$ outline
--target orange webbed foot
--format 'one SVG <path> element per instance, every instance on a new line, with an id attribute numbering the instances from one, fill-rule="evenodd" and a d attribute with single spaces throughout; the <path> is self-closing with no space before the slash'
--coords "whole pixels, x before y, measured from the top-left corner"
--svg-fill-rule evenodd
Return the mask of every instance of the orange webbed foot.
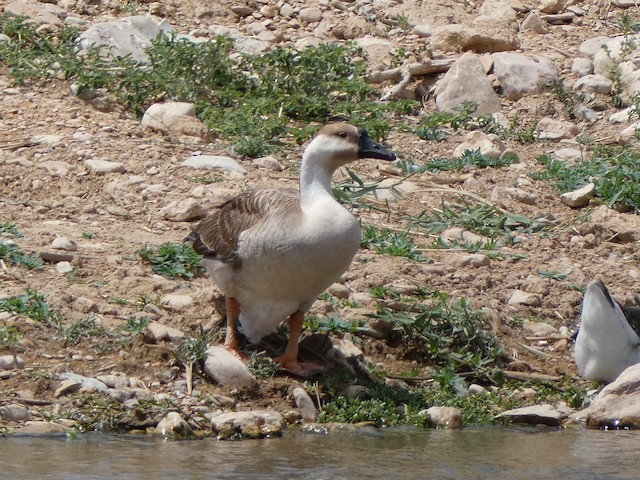
<path id="1" fill-rule="evenodd" d="M 286 359 L 283 357 L 274 358 L 274 362 L 280 364 L 280 369 L 294 375 L 304 378 L 310 377 L 314 375 L 323 373 L 327 370 L 323 365 L 307 362 L 299 362 L 296 360 Z"/>

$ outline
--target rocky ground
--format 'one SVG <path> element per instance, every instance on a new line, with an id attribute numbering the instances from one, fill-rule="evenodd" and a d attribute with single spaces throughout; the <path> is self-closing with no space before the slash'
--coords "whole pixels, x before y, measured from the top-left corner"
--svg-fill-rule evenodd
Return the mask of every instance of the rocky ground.
<path id="1" fill-rule="evenodd" d="M 581 136 L 596 144 L 637 142 L 632 133 L 623 133 L 634 119 L 609 120 L 621 109 L 613 106 L 610 84 L 577 87 L 584 95 L 577 117 L 568 119 L 561 98 L 539 85 L 519 94 L 507 88 L 523 82 L 490 71 L 493 51 L 509 51 L 536 57 L 571 90 L 586 74 L 577 67 L 593 60 L 583 42 L 601 36 L 614 37 L 622 32 L 617 18 L 624 11 L 637 20 L 639 12 L 620 1 L 489 1 L 485 2 L 349 1 L 276 2 L 271 0 L 202 2 L 90 2 L 65 0 L 43 4 L 29 3 L 34 18 L 55 6 L 56 18 L 44 21 L 78 24 L 81 28 L 134 13 L 166 17 L 176 32 L 207 38 L 224 28 L 260 42 L 255 49 L 353 39 L 365 45 L 372 75 L 388 72 L 375 80 L 381 96 L 422 98 L 423 110 L 405 121 L 411 125 L 464 94 L 464 89 L 445 95 L 444 72 L 467 51 L 474 52 L 484 72 L 471 83 L 478 92 L 485 77 L 491 90 L 477 102 L 484 112 L 534 128 L 540 137 L 531 144 L 490 139 L 488 147 L 515 154 L 519 161 L 503 168 L 487 168 L 455 173 L 420 173 L 405 180 L 401 168 L 363 160 L 352 167 L 367 183 L 390 178 L 399 182 L 400 197 L 369 199 L 380 210 L 355 209 L 363 224 L 404 231 L 409 217 L 462 196 L 552 225 L 543 233 L 520 233 L 516 244 L 499 247 L 500 257 L 432 247 L 436 236 L 417 232 L 411 237 L 429 263 L 362 250 L 342 280 L 314 306 L 312 313 L 365 322 L 377 306 L 370 288 L 382 285 L 409 293 L 417 287 L 440 290 L 484 310 L 487 330 L 498 336 L 508 359 L 504 370 L 522 372 L 526 378 L 576 376 L 575 385 L 582 385 L 573 362 L 571 334 L 578 328 L 582 286 L 600 277 L 620 301 L 631 305 L 640 275 L 637 215 L 594 205 L 568 206 L 551 183 L 528 176 L 542 168 L 536 160 L 541 154 L 589 156 Z M 23 334 L 15 348 L 4 348 L 1 354 L 20 356 L 24 369 L 13 369 L 13 357 L 5 357 L 7 370 L 0 371 L 0 403 L 4 407 L 0 428 L 14 428 L 29 420 L 61 419 L 81 401 L 87 378 L 100 379 L 112 396 L 132 412 L 115 427 L 144 428 L 157 425 L 158 415 L 144 414 L 140 400 L 164 401 L 190 419 L 191 428 L 203 427 L 196 415 L 220 411 L 269 409 L 290 415 L 296 405 L 291 393 L 301 380 L 280 374 L 245 387 L 222 386 L 195 372 L 193 395 L 188 394 L 183 365 L 176 352 L 183 337 L 219 327 L 219 294 L 207 276 L 175 281 L 154 273 L 138 253 L 141 248 L 182 241 L 192 228 L 178 210 L 188 198 L 206 209 L 249 187 L 294 187 L 301 148 L 288 148 L 264 167 L 246 159 L 235 159 L 241 171 L 218 171 L 220 182 L 198 183 L 208 172 L 183 166 L 182 161 L 197 153 L 228 156 L 226 139 L 183 141 L 142 126 L 139 119 L 117 107 L 102 109 L 73 95 L 68 80 L 51 80 L 18 87 L 0 64 L 0 221 L 14 225 L 20 235 L 5 231 L 1 240 L 13 242 L 24 252 L 35 252 L 46 259 L 43 269 L 31 270 L 6 262 L 0 266 L 0 298 L 10 298 L 31 289 L 42 294 L 67 328 L 90 317 L 99 330 L 114 332 L 143 317 L 172 329 L 119 338 L 120 343 L 103 335 L 61 336 L 59 328 L 0 311 L 0 326 L 14 326 Z M 348 337 L 379 370 L 388 372 L 388 380 L 411 372 L 428 379 L 432 367 L 404 343 L 364 336 Z M 422 140 L 411 131 L 392 130 L 384 142 L 405 161 L 420 164 L 432 158 L 451 157 L 457 146 L 469 140 L 466 130 L 449 131 L 442 142 Z M 410 68 L 444 58 L 446 66 L 431 74 Z M 256 348 L 275 355 L 284 348 L 282 336 Z M 93 412 L 112 409 L 91 397 Z M 385 40 L 372 50 L 363 38 Z M 347 179 L 346 172 L 338 172 L 336 181 Z M 86 377 L 59 377 L 66 372 Z"/>

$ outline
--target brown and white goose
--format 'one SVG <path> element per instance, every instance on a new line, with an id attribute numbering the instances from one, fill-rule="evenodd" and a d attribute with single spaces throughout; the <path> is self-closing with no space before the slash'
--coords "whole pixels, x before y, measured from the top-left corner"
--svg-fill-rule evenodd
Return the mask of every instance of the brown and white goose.
<path id="1" fill-rule="evenodd" d="M 226 314 L 227 322 L 225 347 L 239 356 L 236 323 L 238 317 L 246 338 L 253 343 L 275 330 L 288 317 L 289 339 L 283 355 L 275 360 L 287 371 L 303 376 L 318 370 L 318 365 L 298 363 L 298 343 L 303 323 L 303 316 L 321 293 L 347 270 L 360 244 L 360 228 L 358 220 L 333 197 L 330 178 L 338 168 L 363 157 L 392 161 L 396 155 L 370 139 L 365 130 L 345 123 L 324 126 L 305 149 L 300 169 L 299 190 L 268 189 L 247 191 L 224 203 L 199 223 L 187 239 L 203 258 L 203 264 L 226 298 Z"/>

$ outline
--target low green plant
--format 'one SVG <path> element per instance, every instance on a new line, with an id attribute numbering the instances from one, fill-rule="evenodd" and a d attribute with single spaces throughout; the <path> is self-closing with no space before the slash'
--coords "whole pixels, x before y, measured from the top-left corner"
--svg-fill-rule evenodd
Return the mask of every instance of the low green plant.
<path id="1" fill-rule="evenodd" d="M 487 238 L 490 243 L 485 242 L 477 247 L 486 248 L 487 245 L 492 248 L 496 247 L 498 242 L 510 245 L 514 240 L 514 233 L 519 232 L 533 233 L 547 229 L 547 225 L 534 219 L 504 211 L 495 206 L 482 203 L 476 203 L 460 196 L 454 201 L 446 203 L 443 197 L 440 209 L 433 208 L 422 212 L 416 217 L 409 218 L 411 227 L 433 235 L 438 235 L 452 227 L 459 227 L 468 231 L 474 232 Z"/>
<path id="2" fill-rule="evenodd" d="M 253 352 L 250 357 L 247 365 L 250 371 L 258 378 L 265 379 L 274 377 L 279 372 L 280 366 L 262 352 Z"/>
<path id="3" fill-rule="evenodd" d="M 567 273 L 563 273 L 555 270 L 539 270 L 538 273 L 544 278 L 546 278 L 556 280 L 561 280 L 565 279 L 568 275 Z"/>
<path id="4" fill-rule="evenodd" d="M 515 158 L 507 156 L 500 158 L 492 158 L 484 155 L 478 150 L 466 150 L 459 158 L 437 158 L 426 162 L 421 165 L 417 165 L 406 161 L 397 162 L 397 166 L 407 173 L 414 173 L 448 171 L 458 171 L 467 170 L 471 168 L 486 168 L 490 167 L 501 168 L 512 164 Z"/>
<path id="5" fill-rule="evenodd" d="M 29 289 L 23 294 L 0 300 L 0 311 L 8 312 L 14 314 L 26 316 L 36 321 L 58 327 L 60 325 L 61 319 L 57 313 L 50 311 L 49 307 L 46 302 L 44 296 L 38 293 L 34 290 Z"/>
<path id="6" fill-rule="evenodd" d="M 371 209 L 378 209 L 365 201 L 366 196 L 373 193 L 377 190 L 386 188 L 399 195 L 394 185 L 383 187 L 380 186 L 380 182 L 366 183 L 354 172 L 349 169 L 345 169 L 350 177 L 336 184 L 332 187 L 332 191 L 335 197 L 342 203 L 352 208 Z"/>
<path id="7" fill-rule="evenodd" d="M 572 120 L 576 120 L 577 118 L 576 104 L 582 101 L 581 94 L 577 94 L 571 89 L 566 87 L 562 79 L 554 80 L 545 86 L 553 93 L 553 94 L 561 105 L 567 117 Z"/>
<path id="8" fill-rule="evenodd" d="M 491 130 L 493 123 L 491 116 L 473 116 L 477 109 L 477 104 L 473 102 L 464 102 L 460 108 L 452 112 L 442 112 L 438 111 L 422 118 L 415 132 L 417 136 L 425 140 L 444 140 L 445 134 L 441 127 L 448 126 L 454 131 L 472 126 L 484 130 Z"/>
<path id="9" fill-rule="evenodd" d="M 614 147 L 595 148 L 591 158 L 575 164 L 552 159 L 547 155 L 540 156 L 537 161 L 544 166 L 544 170 L 529 175 L 536 180 L 551 180 L 561 193 L 575 190 L 593 181 L 595 187 L 595 196 L 611 208 L 640 211 L 640 153 L 630 149 Z"/>
<path id="10" fill-rule="evenodd" d="M 376 92 L 367 82 L 367 70 L 359 49 L 353 44 L 323 44 L 301 50 L 279 47 L 258 55 L 232 55 L 233 39 L 221 36 L 207 42 L 195 43 L 183 38 L 159 36 L 146 51 L 148 59 L 145 63 L 136 61 L 130 56 L 111 58 L 106 48 L 92 48 L 79 55 L 76 48 L 78 29 L 64 27 L 55 32 L 39 31 L 25 19 L 0 14 L 0 31 L 9 37 L 8 41 L 0 43 L 0 59 L 16 83 L 24 84 L 47 78 L 63 78 L 75 81 L 79 94 L 105 89 L 119 104 L 140 116 L 150 104 L 166 99 L 190 102 L 196 104 L 196 114 L 211 130 L 212 134 L 228 138 L 237 154 L 253 157 L 271 152 L 302 132 L 310 134 L 309 125 L 339 120 L 349 121 L 367 129 L 373 138 L 382 139 L 390 129 L 389 115 L 396 113 L 409 113 L 419 105 L 414 101 L 378 102 Z M 126 9 L 136 6 L 136 2 L 127 4 Z"/>
<path id="11" fill-rule="evenodd" d="M 137 335 L 142 333 L 150 323 L 150 318 L 143 316 L 139 318 L 129 318 L 124 326 L 121 327 L 121 330 L 133 335 Z"/>
<path id="12" fill-rule="evenodd" d="M 16 237 L 21 237 L 23 236 L 17 229 L 15 225 L 9 222 L 2 222 L 4 223 L 0 223 L 0 233 L 8 233 Z"/>
<path id="13" fill-rule="evenodd" d="M 372 249 L 378 253 L 387 255 L 404 257 L 421 262 L 429 261 L 426 257 L 419 252 L 408 231 L 396 232 L 386 229 L 380 229 L 373 226 L 366 226 L 362 231 L 361 246 L 368 249 Z"/>
<path id="14" fill-rule="evenodd" d="M 454 301 L 444 292 L 432 291 L 429 298 L 414 303 L 409 311 L 397 312 L 381 305 L 372 317 L 395 323 L 404 330 L 408 340 L 413 345 L 408 349 L 431 361 L 434 365 L 448 368 L 456 372 L 469 370 L 479 377 L 486 377 L 489 371 L 501 362 L 503 355 L 498 339 L 486 331 L 482 319 L 482 311 L 471 308 L 465 299 Z"/>
<path id="15" fill-rule="evenodd" d="M 75 343 L 82 339 L 86 339 L 104 334 L 105 332 L 104 328 L 98 323 L 96 317 L 89 315 L 67 326 L 62 329 L 62 337 L 66 343 Z"/>
<path id="16" fill-rule="evenodd" d="M 0 347 L 8 347 L 12 348 L 17 346 L 20 339 L 24 334 L 14 326 L 0 326 Z"/>
<path id="17" fill-rule="evenodd" d="M 3 260 L 13 264 L 20 265 L 30 269 L 41 269 L 43 265 L 42 261 L 38 256 L 30 254 L 26 254 L 19 250 L 16 246 L 0 241 L 0 260 Z"/>
<path id="18" fill-rule="evenodd" d="M 307 315 L 304 322 L 305 330 L 315 333 L 321 332 L 322 333 L 332 333 L 355 332 L 356 330 L 361 324 L 360 322 L 353 322 L 340 319 L 339 314 L 334 314 L 332 317 L 326 316 L 321 319 L 313 315 Z"/>
<path id="19" fill-rule="evenodd" d="M 190 246 L 182 243 L 166 242 L 155 248 L 151 248 L 145 247 L 139 250 L 139 255 L 145 260 L 152 264 L 152 270 L 171 279 L 179 277 L 190 279 L 204 270 L 201 264 L 200 257 Z"/>

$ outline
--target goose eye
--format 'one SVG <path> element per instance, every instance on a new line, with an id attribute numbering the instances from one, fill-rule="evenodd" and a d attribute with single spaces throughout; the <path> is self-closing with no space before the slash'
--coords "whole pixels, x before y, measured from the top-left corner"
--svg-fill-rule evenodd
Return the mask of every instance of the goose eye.
<path id="1" fill-rule="evenodd" d="M 338 133 L 338 136 L 342 138 L 347 138 L 348 135 L 347 132 L 342 131 Z"/>

